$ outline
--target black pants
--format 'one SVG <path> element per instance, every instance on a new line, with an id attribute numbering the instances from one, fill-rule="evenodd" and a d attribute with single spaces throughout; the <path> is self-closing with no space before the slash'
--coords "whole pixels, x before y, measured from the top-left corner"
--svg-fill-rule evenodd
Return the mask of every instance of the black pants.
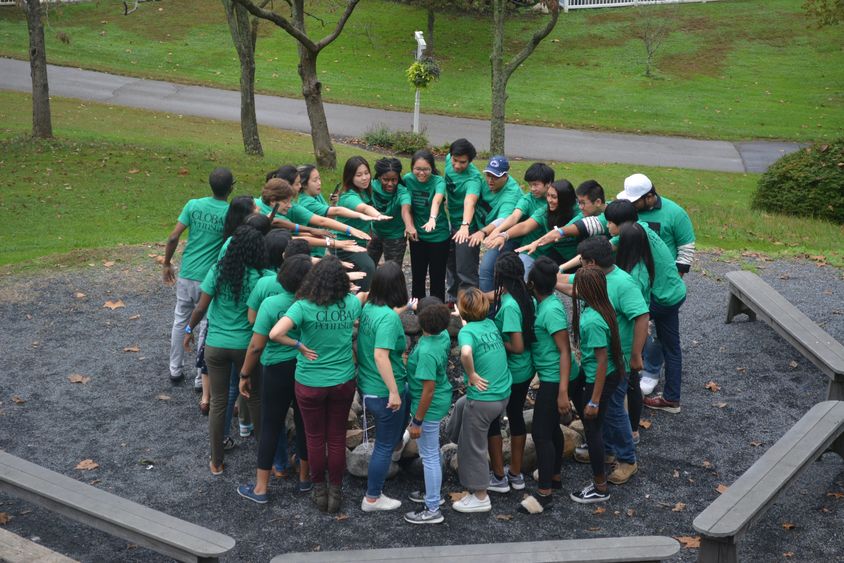
<path id="1" fill-rule="evenodd" d="M 639 371 L 630 371 L 627 394 L 628 404 L 628 413 L 632 432 L 638 432 L 643 406 L 643 398 L 640 383 L 641 378 Z"/>
<path id="2" fill-rule="evenodd" d="M 583 416 L 585 407 L 591 398 L 595 383 L 586 383 L 582 373 L 578 378 L 571 382 L 569 391 L 571 400 L 575 403 L 575 407 L 582 418 L 590 459 L 593 476 L 606 475 L 605 462 L 605 454 L 602 431 L 603 422 L 607 411 L 609 399 L 619 383 L 614 373 L 607 375 L 599 402 L 598 416 L 590 420 Z"/>
<path id="3" fill-rule="evenodd" d="M 426 297 L 426 276 L 430 281 L 430 295 L 437 297 L 445 303 L 445 285 L 446 269 L 449 253 L 449 239 L 441 242 L 410 241 L 410 250 L 412 281 L 412 297 L 420 299 Z"/>
<path id="4" fill-rule="evenodd" d="M 510 397 L 506 409 L 506 415 L 508 418 L 511 436 L 519 436 L 526 435 L 526 424 L 523 416 L 525 399 L 530 386 L 531 380 L 524 381 L 526 382 L 512 384 Z M 488 437 L 501 436 L 500 418 L 497 418 L 491 425 L 488 433 Z"/>
<path id="5" fill-rule="evenodd" d="M 541 382 L 537 393 L 533 417 L 532 436 L 535 444 L 538 470 L 538 489 L 551 489 L 552 476 L 561 473 L 564 442 L 563 434 L 560 428 L 560 417 L 557 405 L 557 398 L 559 391 L 559 382 Z"/>
<path id="6" fill-rule="evenodd" d="M 280 432 L 286 432 L 285 423 L 289 407 L 292 405 L 294 412 L 294 421 L 296 432 L 296 448 L 300 459 L 307 460 L 307 449 L 304 428 L 298 406 L 295 397 L 295 381 L 294 377 L 297 362 L 295 359 L 263 367 L 263 384 L 261 397 L 262 411 L 262 432 L 260 436 L 258 447 L 258 470 L 271 470 Z"/>

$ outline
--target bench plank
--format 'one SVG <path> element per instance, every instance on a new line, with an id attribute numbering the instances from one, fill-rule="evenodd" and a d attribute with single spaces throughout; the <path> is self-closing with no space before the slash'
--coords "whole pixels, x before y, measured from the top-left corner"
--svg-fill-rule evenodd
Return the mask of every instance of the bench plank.
<path id="1" fill-rule="evenodd" d="M 216 558 L 234 547 L 235 541 L 227 536 L 171 516 L 96 488 L 4 452 L 0 452 L 0 489 L 111 534 L 131 541 L 182 561 L 192 561 Z"/>
<path id="2" fill-rule="evenodd" d="M 816 405 L 759 459 L 724 493 L 695 518 L 693 525 L 697 531 L 711 537 L 738 537 L 752 525 L 775 499 L 779 491 L 786 487 L 813 461 L 823 454 L 844 430 L 844 401 L 825 401 Z"/>
<path id="3" fill-rule="evenodd" d="M 323 552 L 293 553 L 276 556 L 271 563 L 299 563 L 365 561 L 371 562 L 388 561 L 399 561 L 405 563 L 427 563 L 433 561 L 476 561 L 481 559 L 486 563 L 511 563 L 515 560 L 521 563 L 552 562 L 584 562 L 607 563 L 623 561 L 661 561 L 672 557 L 679 552 L 680 544 L 672 538 L 661 536 L 602 538 L 590 539 L 462 545 Z"/>
<path id="4" fill-rule="evenodd" d="M 78 563 L 72 559 L 53 551 L 46 547 L 19 536 L 0 527 L 0 561 L 7 563 Z"/>

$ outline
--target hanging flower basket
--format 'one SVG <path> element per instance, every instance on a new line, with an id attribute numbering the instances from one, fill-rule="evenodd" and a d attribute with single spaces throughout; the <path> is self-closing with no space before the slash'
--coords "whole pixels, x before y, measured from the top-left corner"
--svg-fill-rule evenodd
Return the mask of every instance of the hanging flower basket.
<path id="1" fill-rule="evenodd" d="M 406 75 L 411 86 L 415 88 L 426 88 L 432 82 L 439 79 L 440 73 L 440 68 L 434 59 L 430 58 L 423 58 L 422 60 L 416 61 L 406 70 Z"/>

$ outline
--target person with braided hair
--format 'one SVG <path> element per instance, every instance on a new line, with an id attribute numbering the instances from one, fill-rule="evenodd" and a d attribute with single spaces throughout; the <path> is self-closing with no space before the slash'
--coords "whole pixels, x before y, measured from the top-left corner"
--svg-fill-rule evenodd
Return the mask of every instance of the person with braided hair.
<path id="1" fill-rule="evenodd" d="M 383 254 L 385 260 L 395 262 L 401 269 L 406 251 L 408 239 L 416 241 L 418 237 L 411 212 L 411 196 L 401 180 L 402 163 L 395 157 L 384 157 L 375 162 L 375 178 L 372 182 L 372 204 L 378 212 L 388 219 L 374 223 L 372 237 L 367 246 L 367 252 L 377 267 Z"/>
<path id="2" fill-rule="evenodd" d="M 210 401 L 209 430 L 211 445 L 211 458 L 209 465 L 212 475 L 220 475 L 223 471 L 224 425 L 231 373 L 240 372 L 252 334 L 252 328 L 247 315 L 247 300 L 250 293 L 264 273 L 266 254 L 264 238 L 260 232 L 248 225 L 242 225 L 236 229 L 225 255 L 208 272 L 201 285 L 201 295 L 186 328 L 183 342 L 185 349 L 189 350 L 193 341 L 193 330 L 208 312 L 209 327 L 206 339 L 205 358 L 209 374 L 211 396 Z M 260 378 L 253 382 L 254 394 L 247 402 L 256 436 L 260 436 Z"/>
<path id="3" fill-rule="evenodd" d="M 572 343 L 581 367 L 580 374 L 572 383 L 570 393 L 577 410 L 582 416 L 589 452 L 593 480 L 581 490 L 572 492 L 569 497 L 577 503 L 593 503 L 607 501 L 610 496 L 607 483 L 602 428 L 609 401 L 625 372 L 624 361 L 616 316 L 608 295 L 606 277 L 603 271 L 595 266 L 584 266 L 578 273 L 574 281 L 572 293 Z"/>
<path id="4" fill-rule="evenodd" d="M 535 304 L 524 280 L 524 267 L 518 256 L 510 250 L 501 253 L 495 263 L 493 307 L 495 324 L 501 334 L 507 354 L 507 361 L 512 377 L 509 400 L 506 411 L 510 426 L 511 442 L 511 462 L 508 468 L 504 466 L 503 453 L 503 443 L 499 418 L 492 422 L 488 434 L 488 443 L 491 468 L 489 490 L 500 493 L 508 493 L 511 487 L 519 491 L 526 487 L 521 470 L 527 431 L 523 413 L 525 399 L 535 372 L 529 347 L 535 340 L 534 328 Z"/>

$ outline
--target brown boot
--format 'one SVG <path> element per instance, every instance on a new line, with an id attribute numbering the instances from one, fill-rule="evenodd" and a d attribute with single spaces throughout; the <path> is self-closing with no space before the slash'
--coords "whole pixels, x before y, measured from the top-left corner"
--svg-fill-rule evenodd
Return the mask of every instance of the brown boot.
<path id="1" fill-rule="evenodd" d="M 615 466 L 612 472 L 608 475 L 607 480 L 616 485 L 621 485 L 627 482 L 638 470 L 638 464 L 635 462 L 631 464 L 623 462 L 618 462 Z"/>
<path id="2" fill-rule="evenodd" d="M 327 513 L 337 513 L 340 509 L 341 504 L 342 500 L 342 495 L 341 486 L 329 485 L 328 489 L 327 508 Z"/>
<path id="3" fill-rule="evenodd" d="M 313 500 L 317 507 L 322 512 L 326 512 L 328 509 L 328 491 L 325 483 L 314 483 L 311 495 Z"/>

